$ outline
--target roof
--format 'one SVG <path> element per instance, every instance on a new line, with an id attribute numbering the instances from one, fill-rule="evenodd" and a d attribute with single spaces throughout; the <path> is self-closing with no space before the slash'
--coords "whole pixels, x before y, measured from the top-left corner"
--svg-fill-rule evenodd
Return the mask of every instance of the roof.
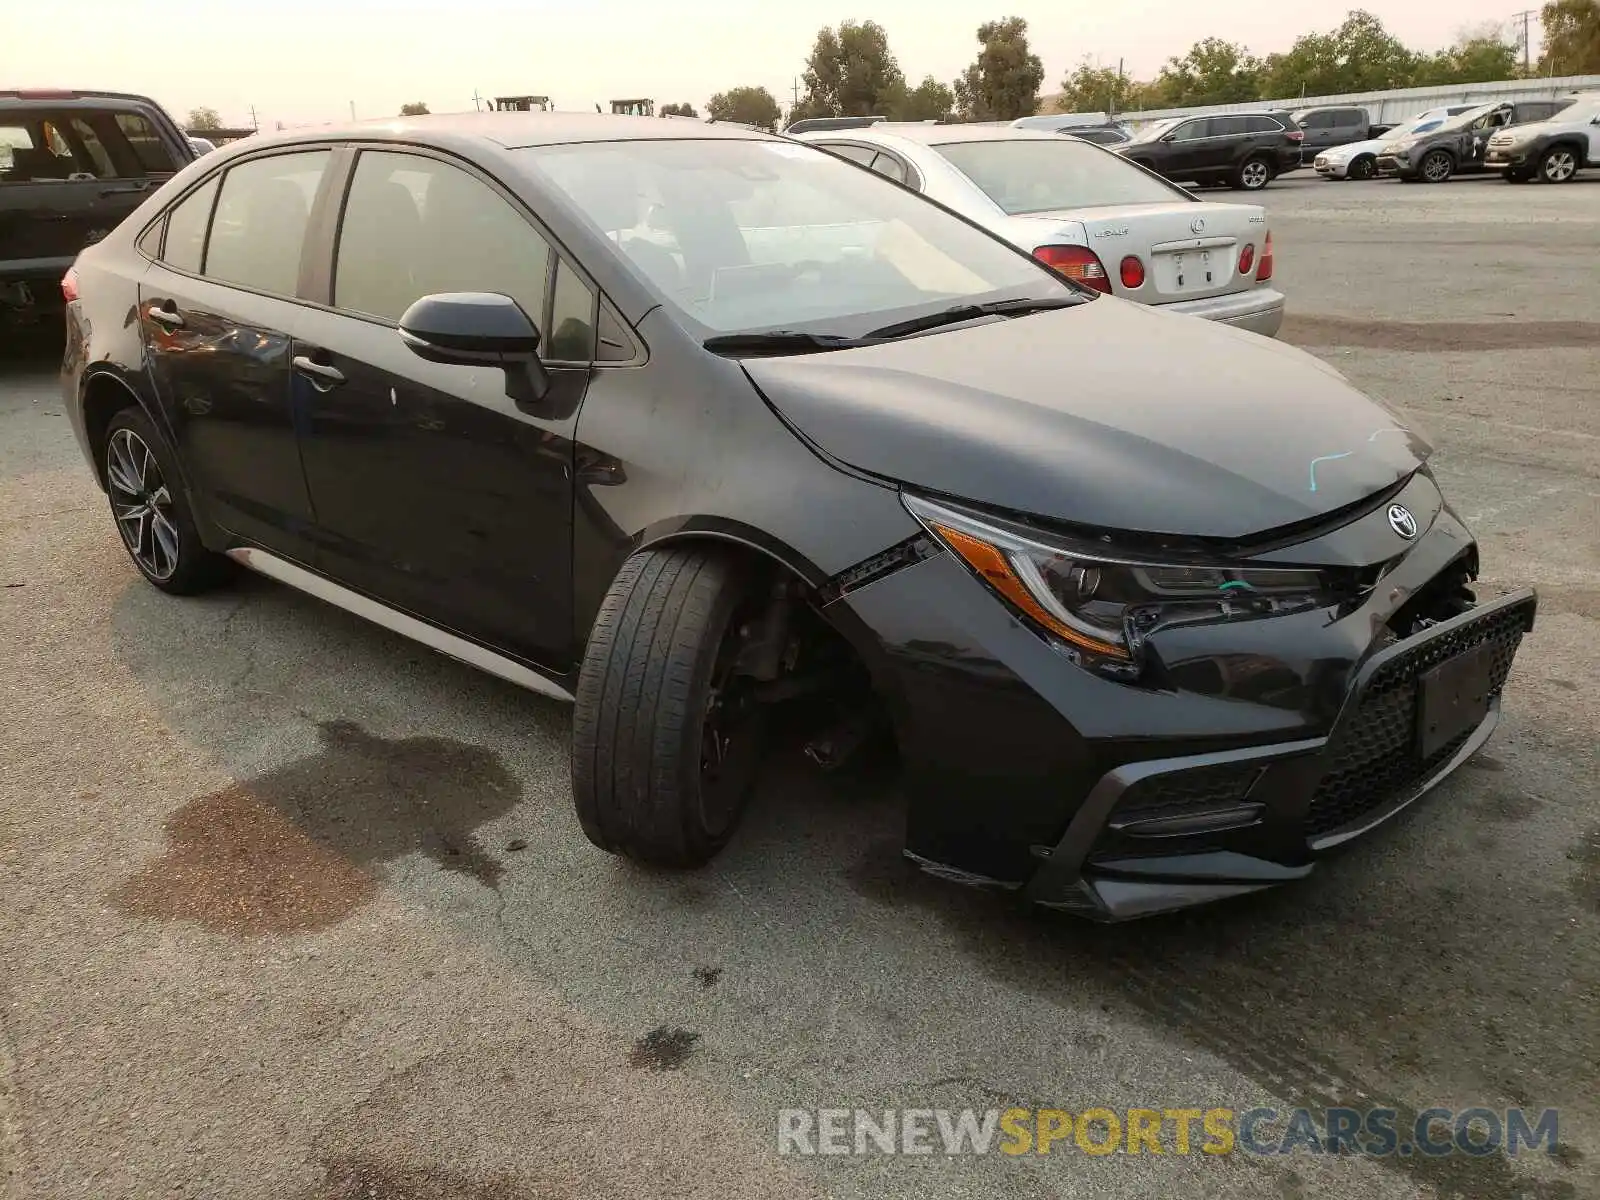
<path id="1" fill-rule="evenodd" d="M 874 125 L 855 129 L 809 131 L 799 136 L 804 140 L 820 140 L 821 136 L 858 138 L 869 140 L 890 136 L 929 146 L 982 141 L 1006 141 L 1029 140 L 1060 141 L 1059 134 L 1004 126 L 964 124 L 942 124 L 882 122 Z"/>
<path id="2" fill-rule="evenodd" d="M 432 138 L 480 138 L 509 149 L 545 145 L 628 140 L 755 139 L 772 135 L 724 124 L 611 114 L 490 111 L 444 114 L 342 123 L 289 130 L 261 137 L 270 142 L 339 139 L 403 140 L 409 137 L 425 142 Z"/>

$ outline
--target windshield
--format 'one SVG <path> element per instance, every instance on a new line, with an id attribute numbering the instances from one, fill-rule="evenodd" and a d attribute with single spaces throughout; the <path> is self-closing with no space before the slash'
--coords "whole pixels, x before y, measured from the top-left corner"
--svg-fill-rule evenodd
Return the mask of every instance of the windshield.
<path id="1" fill-rule="evenodd" d="M 1012 215 L 1101 206 L 1172 202 L 1189 194 L 1158 179 L 1121 158 L 1069 139 L 1029 139 L 959 143 L 940 146 L 938 150 L 1006 213 Z"/>
<path id="2" fill-rule="evenodd" d="M 1137 132 L 1130 140 L 1134 143 L 1141 143 L 1154 141 L 1185 119 L 1181 118 L 1170 118 L 1159 121 Z"/>
<path id="3" fill-rule="evenodd" d="M 1018 296 L 1074 296 L 1072 289 L 1046 268 L 897 184 L 815 148 L 775 140 L 671 140 L 584 143 L 523 149 L 520 153 L 612 241 L 661 298 L 695 323 L 715 333 L 822 326 L 832 333 L 859 334 L 916 309 Z"/>

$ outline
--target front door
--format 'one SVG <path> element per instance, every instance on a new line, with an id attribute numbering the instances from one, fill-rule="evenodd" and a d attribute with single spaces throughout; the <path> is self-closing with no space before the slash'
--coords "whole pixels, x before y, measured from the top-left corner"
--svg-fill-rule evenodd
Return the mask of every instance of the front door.
<path id="1" fill-rule="evenodd" d="M 318 149 L 246 159 L 189 193 L 168 215 L 159 259 L 141 282 L 139 315 L 154 380 L 197 500 L 213 521 L 242 538 L 309 564 L 312 557 L 310 500 L 301 466 L 290 389 L 293 336 L 305 310 L 295 299 L 310 213 L 330 159 L 330 150 Z"/>
<path id="2" fill-rule="evenodd" d="M 574 288 L 582 289 L 581 319 L 592 342 L 594 294 L 556 255 L 541 232 L 492 182 L 453 163 L 419 153 L 367 149 L 355 161 L 334 259 L 331 312 L 311 312 L 293 350 L 296 402 L 303 415 L 302 455 L 315 510 L 322 568 L 337 580 L 395 607 L 529 661 L 557 665 L 571 642 L 572 436 L 593 353 L 569 354 Z M 395 325 L 410 303 L 427 293 L 499 292 L 516 299 L 541 330 L 554 389 L 539 401 L 513 399 L 501 368 L 427 363 L 405 347 Z"/>
<path id="3" fill-rule="evenodd" d="M 1195 172 L 1201 172 L 1227 164 L 1211 162 L 1211 158 L 1222 152 L 1223 142 L 1210 136 L 1210 127 L 1215 118 L 1198 118 L 1183 123 L 1170 133 L 1171 140 L 1167 147 L 1167 163 L 1162 172 L 1175 179 L 1182 180 L 1192 178 Z"/>

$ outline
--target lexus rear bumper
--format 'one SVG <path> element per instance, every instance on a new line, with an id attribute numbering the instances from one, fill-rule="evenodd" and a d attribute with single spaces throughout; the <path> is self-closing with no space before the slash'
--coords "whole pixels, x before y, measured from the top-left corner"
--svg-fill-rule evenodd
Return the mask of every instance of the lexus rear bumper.
<path id="1" fill-rule="evenodd" d="M 1213 298 L 1176 302 L 1158 306 L 1160 311 L 1185 314 L 1236 326 L 1269 337 L 1276 336 L 1284 320 L 1285 298 L 1282 293 L 1268 287 L 1257 286 L 1246 291 Z"/>

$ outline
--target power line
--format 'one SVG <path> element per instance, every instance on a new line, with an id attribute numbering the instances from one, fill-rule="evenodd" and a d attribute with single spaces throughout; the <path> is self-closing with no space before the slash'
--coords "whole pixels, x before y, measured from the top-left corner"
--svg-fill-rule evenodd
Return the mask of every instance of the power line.
<path id="1" fill-rule="evenodd" d="M 1520 37 L 1523 53 L 1525 73 L 1531 69 L 1531 19 L 1539 14 L 1539 10 L 1524 10 L 1512 15 L 1511 22 L 1515 25 L 1520 23 L 1521 29 Z"/>

